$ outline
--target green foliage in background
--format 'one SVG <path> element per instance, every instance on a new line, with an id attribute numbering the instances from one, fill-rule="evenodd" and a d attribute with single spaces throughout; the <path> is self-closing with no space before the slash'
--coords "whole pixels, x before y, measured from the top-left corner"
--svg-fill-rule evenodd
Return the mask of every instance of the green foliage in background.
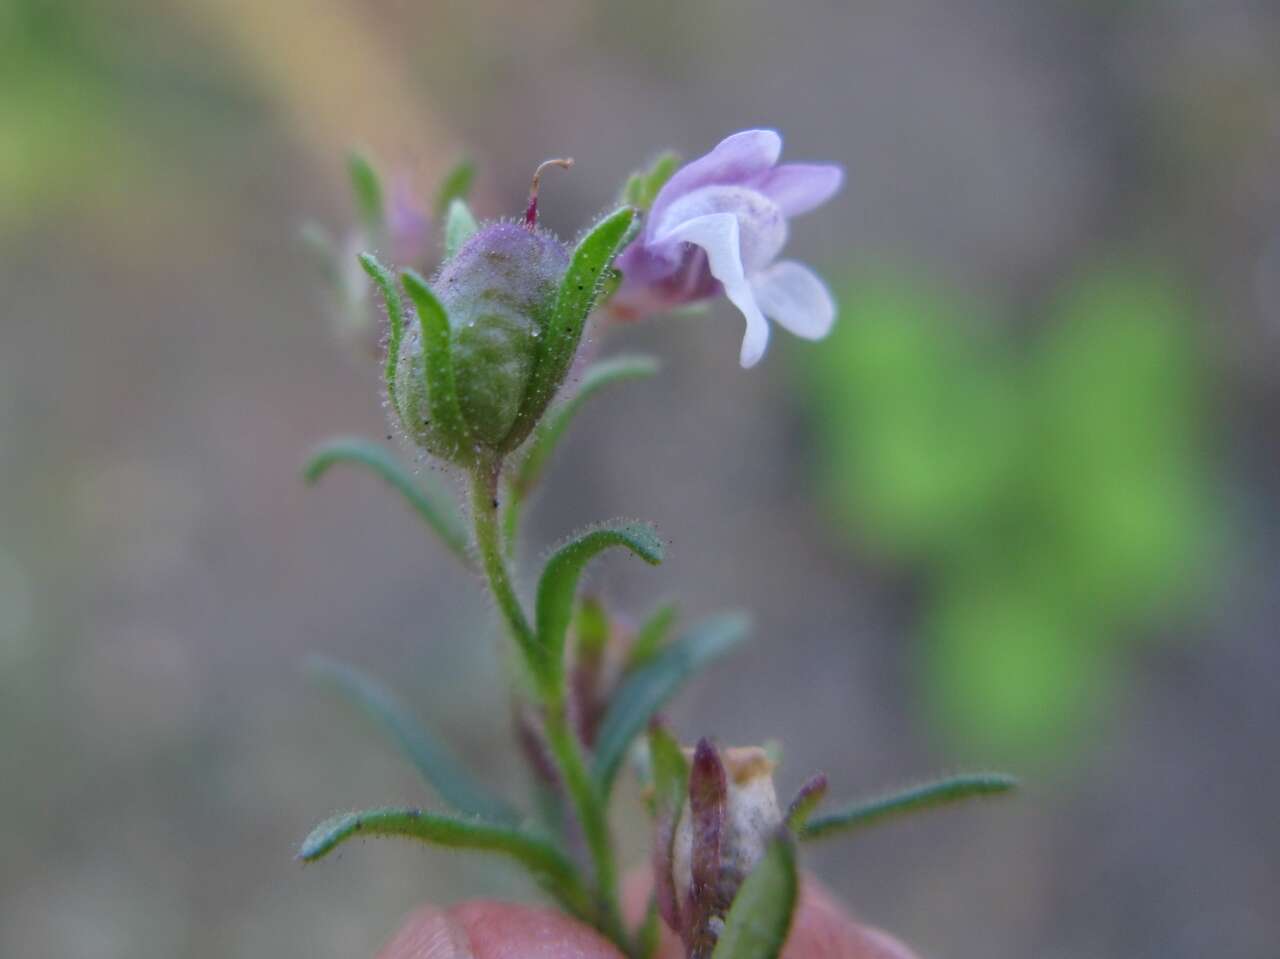
<path id="1" fill-rule="evenodd" d="M 1165 273 L 1133 265 L 1095 270 L 1068 287 L 1029 334 L 1017 336 L 982 322 L 980 311 L 912 283 L 879 277 L 845 285 L 840 318 L 827 349 L 814 353 L 813 399 L 825 499 L 858 546 L 924 579 L 918 650 L 922 683 L 942 728 L 962 742 L 1007 752 L 1028 753 L 1076 738 L 1098 719 L 1125 666 L 1123 642 L 1188 609 L 1200 591 L 1212 524 L 1212 496 L 1203 451 L 1206 394 L 1190 304 Z"/>
<path id="2" fill-rule="evenodd" d="M 70 187 L 77 179 L 93 175 L 95 164 L 103 161 L 91 147 L 107 138 L 106 120 L 112 105 L 104 100 L 102 75 L 105 69 L 86 36 L 86 29 L 70 4 L 20 1 L 0 5 L 0 222 L 28 215 L 40 203 Z"/>

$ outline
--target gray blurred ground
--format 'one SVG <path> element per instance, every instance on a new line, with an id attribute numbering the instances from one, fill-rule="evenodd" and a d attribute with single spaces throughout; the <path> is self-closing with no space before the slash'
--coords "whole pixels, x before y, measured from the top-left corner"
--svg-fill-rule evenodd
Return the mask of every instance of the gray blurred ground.
<path id="1" fill-rule="evenodd" d="M 1139 647 L 1119 707 L 1079 755 L 1043 762 L 1018 800 L 906 821 L 816 853 L 812 865 L 861 914 L 938 957 L 1273 957 L 1280 941 L 1277 583 L 1280 561 L 1277 341 L 1280 298 L 1280 12 L 1265 2 L 837 3 L 545 3 L 534 18 L 518 3 L 281 4 L 191 3 L 67 9 L 40 42 L 88 51 L 98 127 L 39 140 L 68 175 L 0 207 L 0 956 L 366 956 L 419 901 L 531 893 L 501 868 L 395 844 L 354 845 L 334 861 L 303 870 L 290 857 L 312 822 L 337 808 L 421 799 L 414 777 L 352 716 L 301 678 L 307 653 L 329 652 L 392 679 L 492 783 L 519 789 L 503 704 L 501 647 L 478 583 L 452 566 L 393 497 L 366 477 L 336 474 L 305 492 L 296 473 L 308 447 L 330 433 L 386 434 L 373 367 L 329 337 L 312 274 L 292 237 L 302 216 L 345 217 L 339 162 L 346 141 L 362 141 L 413 169 L 439 169 L 465 147 L 482 162 L 481 210 L 514 213 L 535 161 L 572 153 L 578 168 L 548 182 L 542 206 L 549 224 L 568 233 L 611 199 L 624 171 L 665 144 L 693 154 L 745 125 L 779 126 L 792 159 L 840 160 L 850 171 L 844 195 L 795 231 L 794 255 L 832 268 L 856 261 L 898 263 L 1013 304 L 1034 302 L 1075 263 L 1121 242 L 1152 248 L 1182 264 L 1201 297 L 1217 375 L 1215 452 L 1236 541 L 1216 604 L 1164 645 Z M 824 767 L 839 794 L 856 794 L 959 766 L 912 696 L 913 582 L 873 564 L 833 531 L 814 496 L 813 459 L 796 362 L 809 347 L 779 340 L 759 371 L 736 368 L 739 320 L 723 305 L 710 316 L 626 331 L 620 342 L 664 356 L 664 377 L 603 399 L 582 420 L 533 516 L 535 545 L 612 514 L 652 518 L 673 541 L 661 569 L 603 564 L 593 584 L 636 611 L 678 591 L 690 615 L 748 605 L 758 620 L 754 645 L 697 684 L 672 712 L 682 734 L 785 742 L 784 786 Z M 642 824 L 633 795 L 618 811 L 629 853 L 641 856 Z M 375 77 L 403 84 L 371 101 L 341 93 Z"/>

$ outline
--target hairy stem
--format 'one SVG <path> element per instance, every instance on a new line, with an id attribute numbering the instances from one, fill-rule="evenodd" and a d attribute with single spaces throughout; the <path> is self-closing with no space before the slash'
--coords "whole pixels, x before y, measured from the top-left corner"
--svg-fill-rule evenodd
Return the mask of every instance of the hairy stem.
<path id="1" fill-rule="evenodd" d="M 516 557 L 519 537 L 523 495 L 514 482 L 507 482 L 507 497 L 502 519 L 505 554 L 509 560 L 515 561 Z"/>
<path id="2" fill-rule="evenodd" d="M 472 516 L 480 562 L 505 623 L 520 650 L 543 703 L 546 741 L 581 826 L 592 860 L 598 909 L 597 926 L 626 952 L 630 948 L 618 905 L 617 873 L 602 794 L 590 774 L 582 746 L 568 721 L 563 680 L 548 682 L 548 675 L 563 676 L 563 670 L 547 670 L 542 651 L 512 583 L 504 552 L 504 540 L 498 499 L 500 463 L 477 465 L 472 474 Z"/>
<path id="3" fill-rule="evenodd" d="M 548 746 L 560 771 L 567 792 L 575 808 L 593 864 L 596 890 L 601 912 L 601 929 L 626 951 L 628 946 L 618 906 L 617 873 L 603 799 L 589 771 L 580 742 L 569 723 L 562 690 L 546 701 L 545 728 Z"/>
<path id="4" fill-rule="evenodd" d="M 478 465 L 472 474 L 472 516 L 476 545 L 487 580 L 504 620 L 523 657 L 528 668 L 537 675 L 540 655 L 534 633 L 512 584 L 504 558 L 499 520 L 498 483 L 500 463 Z"/>

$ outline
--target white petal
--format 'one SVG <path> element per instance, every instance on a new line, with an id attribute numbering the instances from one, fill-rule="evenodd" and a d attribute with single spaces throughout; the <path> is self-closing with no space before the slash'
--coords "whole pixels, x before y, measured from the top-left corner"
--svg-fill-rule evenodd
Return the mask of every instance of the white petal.
<path id="1" fill-rule="evenodd" d="M 738 219 L 733 213 L 714 213 L 685 220 L 663 237 L 669 241 L 694 243 L 706 252 L 711 273 L 722 285 L 728 298 L 744 315 L 747 326 L 740 357 L 743 368 L 753 366 L 761 358 L 767 345 L 769 333 L 768 324 L 758 305 L 751 285 L 746 278 L 741 258 Z"/>
<path id="2" fill-rule="evenodd" d="M 685 221 L 712 214 L 731 213 L 738 219 L 738 249 L 744 272 L 750 274 L 772 263 L 785 245 L 788 231 L 786 220 L 777 204 L 761 191 L 739 186 L 706 186 L 691 192 L 671 203 L 655 223 L 655 231 L 650 248 L 661 252 L 681 245 L 671 240 L 672 232 Z M 679 253 L 668 252 L 669 257 Z"/>
<path id="3" fill-rule="evenodd" d="M 792 333 L 805 339 L 816 340 L 825 337 L 830 331 L 835 319 L 836 309 L 834 301 L 822 280 L 808 267 L 793 261 L 781 261 L 751 277 L 751 282 L 758 305 L 767 316 Z"/>

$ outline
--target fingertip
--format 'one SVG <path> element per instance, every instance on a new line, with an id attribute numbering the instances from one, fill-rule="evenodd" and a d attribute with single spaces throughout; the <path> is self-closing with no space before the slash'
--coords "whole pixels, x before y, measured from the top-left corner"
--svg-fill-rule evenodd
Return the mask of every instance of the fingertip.
<path id="1" fill-rule="evenodd" d="M 445 911 L 433 906 L 424 906 L 410 915 L 398 932 L 377 955 L 376 959 L 475 959 L 465 931 L 461 925 Z"/>
<path id="2" fill-rule="evenodd" d="M 562 913 L 551 909 L 488 901 L 462 903 L 450 910 L 451 917 L 464 929 L 473 954 L 467 959 L 625 959 L 615 947 L 593 929 Z"/>
<path id="3" fill-rule="evenodd" d="M 850 918 L 845 908 L 815 879 L 807 875 L 802 879 L 801 897 L 794 925 L 781 959 L 918 959 L 917 955 L 895 938 L 877 929 L 865 925 Z"/>

